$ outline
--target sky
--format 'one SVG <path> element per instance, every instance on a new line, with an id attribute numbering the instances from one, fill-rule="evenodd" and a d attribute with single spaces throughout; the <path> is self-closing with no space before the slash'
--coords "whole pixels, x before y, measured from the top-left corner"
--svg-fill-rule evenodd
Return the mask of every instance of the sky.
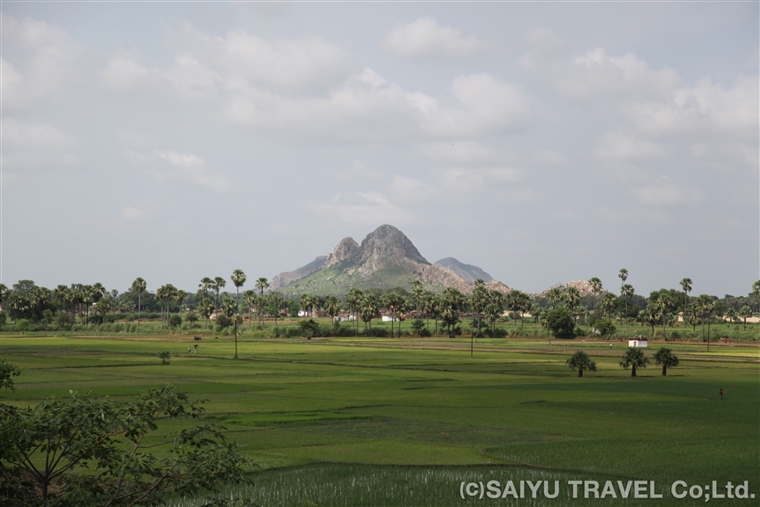
<path id="1" fill-rule="evenodd" d="M 347 235 L 359 241 L 386 222 L 402 230 L 431 263 L 447 256 L 478 266 L 511 287 L 534 293 L 558 283 L 597 276 L 610 290 L 619 285 L 618 270 L 626 268 L 637 294 L 675 287 L 684 276 L 693 279 L 693 293 L 746 295 L 760 275 L 759 91 L 759 3 L 411 3 L 223 2 L 153 3 L 2 3 L 2 284 L 28 278 L 43 286 L 101 282 L 109 289 L 126 290 L 137 276 L 146 278 L 150 292 L 166 283 L 194 291 L 202 277 L 225 276 L 241 268 L 252 281 L 297 268 L 330 251 Z"/>

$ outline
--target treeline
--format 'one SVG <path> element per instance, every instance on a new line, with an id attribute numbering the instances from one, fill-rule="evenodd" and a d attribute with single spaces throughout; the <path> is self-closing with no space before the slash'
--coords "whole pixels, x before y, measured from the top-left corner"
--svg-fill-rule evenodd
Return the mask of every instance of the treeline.
<path id="1" fill-rule="evenodd" d="M 588 281 L 589 292 L 583 294 L 574 286 L 552 288 L 542 296 L 532 296 L 516 289 L 506 293 L 488 289 L 482 280 L 476 280 L 470 295 L 448 287 L 439 293 L 425 289 L 421 281 L 413 281 L 410 289 L 352 289 L 342 298 L 306 294 L 287 299 L 277 292 L 265 292 L 269 286 L 267 278 L 258 278 L 254 283 L 255 289 L 243 290 L 248 278 L 242 270 L 234 270 L 230 279 L 236 292 L 223 291 L 228 282 L 222 277 L 203 277 L 194 293 L 166 284 L 151 292 L 146 281 L 138 277 L 126 291 L 107 290 L 101 283 L 60 285 L 53 289 L 37 286 L 32 280 L 21 280 L 9 289 L 0 283 L 0 324 L 23 321 L 39 328 L 68 329 L 75 325 L 97 325 L 124 321 L 128 323 L 156 319 L 166 326 L 177 327 L 185 323 L 194 328 L 201 319 L 220 330 L 244 321 L 243 316 L 262 325 L 264 318 L 294 317 L 299 315 L 331 317 L 336 321 L 349 321 L 357 336 L 363 324 L 363 334 L 374 335 L 372 320 L 386 316 L 391 323 L 391 335 L 400 336 L 401 330 L 396 321 L 412 319 L 411 331 L 421 336 L 442 332 L 452 337 L 462 333 L 461 322 L 470 318 L 476 335 L 500 336 L 496 323 L 511 319 L 522 326 L 526 319 L 539 323 L 556 335 L 565 336 L 577 333 L 578 324 L 590 326 L 599 334 L 612 334 L 618 325 L 637 323 L 655 328 L 672 326 L 682 317 L 685 326 L 702 327 L 727 320 L 745 326 L 756 308 L 760 312 L 760 281 L 755 282 L 748 296 L 726 295 L 722 298 L 704 294 L 692 297 L 692 281 L 685 277 L 680 283 L 682 289 L 661 289 L 643 297 L 627 282 L 628 272 L 623 269 L 620 273 L 620 296 L 605 290 L 600 279 L 594 277 Z"/>

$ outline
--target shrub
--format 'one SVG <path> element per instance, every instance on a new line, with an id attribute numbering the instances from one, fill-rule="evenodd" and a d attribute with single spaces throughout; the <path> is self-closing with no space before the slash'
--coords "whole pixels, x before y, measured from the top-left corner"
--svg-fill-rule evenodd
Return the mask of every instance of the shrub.
<path id="1" fill-rule="evenodd" d="M 169 364 L 171 354 L 170 351 L 162 351 L 158 353 L 158 357 L 162 360 L 162 364 Z"/>
<path id="2" fill-rule="evenodd" d="M 547 327 L 552 335 L 559 337 L 570 338 L 574 336 L 574 332 L 575 324 L 567 309 L 562 307 L 548 311 L 546 319 Z"/>
<path id="3" fill-rule="evenodd" d="M 16 331 L 23 332 L 29 330 L 30 326 L 29 320 L 25 319 L 19 319 L 16 323 L 15 327 Z"/>
<path id="4" fill-rule="evenodd" d="M 605 319 L 600 319 L 596 321 L 594 326 L 599 332 L 603 337 L 609 336 L 615 333 L 616 329 L 614 325 L 611 320 Z"/>
<path id="5" fill-rule="evenodd" d="M 319 324 L 312 319 L 302 320 L 299 323 L 299 327 L 301 331 L 301 336 L 322 336 Z"/>
<path id="6" fill-rule="evenodd" d="M 135 313 L 130 313 L 125 316 L 125 320 L 130 323 L 137 320 L 137 314 Z"/>
<path id="7" fill-rule="evenodd" d="M 216 325 L 218 330 L 223 330 L 233 325 L 233 321 L 229 318 L 222 314 L 221 314 L 217 316 L 216 321 Z"/>
<path id="8" fill-rule="evenodd" d="M 504 328 L 496 327 L 493 329 L 487 328 L 482 330 L 482 334 L 487 337 L 494 338 L 503 338 L 507 336 L 507 332 Z"/>
<path id="9" fill-rule="evenodd" d="M 173 314 L 169 319 L 169 323 L 170 327 L 175 328 L 179 327 L 182 323 L 182 319 L 180 315 L 176 314 Z"/>
<path id="10" fill-rule="evenodd" d="M 72 328 L 72 322 L 70 314 L 66 313 L 61 313 L 56 317 L 55 322 L 56 326 L 60 329 L 64 329 L 66 330 Z"/>
<path id="11" fill-rule="evenodd" d="M 424 330 L 426 330 L 425 322 L 421 319 L 417 319 L 412 322 L 411 327 L 413 333 L 419 335 L 417 336 L 422 336 L 423 329 Z"/>

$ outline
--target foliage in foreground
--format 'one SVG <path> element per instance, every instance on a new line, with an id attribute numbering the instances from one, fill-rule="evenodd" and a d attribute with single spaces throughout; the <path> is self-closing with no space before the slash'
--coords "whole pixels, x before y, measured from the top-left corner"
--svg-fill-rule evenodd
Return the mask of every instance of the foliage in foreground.
<path id="1" fill-rule="evenodd" d="M 244 481 L 243 470 L 247 463 L 239 454 L 234 444 L 227 443 L 218 426 L 198 425 L 175 434 L 151 439 L 150 433 L 158 429 L 156 424 L 159 419 L 186 417 L 196 419 L 203 413 L 204 409 L 169 385 L 143 392 L 131 403 L 120 403 L 90 394 L 82 395 L 72 392 L 69 401 L 49 399 L 33 408 L 19 408 L 0 404 L 0 476 L 0 503 L 6 506 L 45 507 L 77 505 L 118 507 L 157 505 L 168 495 L 175 493 L 192 495 L 205 490 L 215 491 L 221 480 L 234 483 Z M 156 451 L 167 457 L 158 458 Z"/>

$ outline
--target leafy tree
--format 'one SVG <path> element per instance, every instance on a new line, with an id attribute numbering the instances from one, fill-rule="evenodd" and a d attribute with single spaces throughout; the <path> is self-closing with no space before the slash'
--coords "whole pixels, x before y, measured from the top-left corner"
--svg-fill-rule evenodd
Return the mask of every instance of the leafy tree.
<path id="1" fill-rule="evenodd" d="M 578 377 L 583 377 L 583 373 L 584 369 L 590 371 L 597 371 L 596 365 L 594 361 L 590 359 L 586 353 L 582 351 L 577 351 L 571 358 L 567 359 L 566 363 L 570 369 L 578 369 Z"/>
<path id="2" fill-rule="evenodd" d="M 575 287 L 568 287 L 565 292 L 565 300 L 569 311 L 572 317 L 579 305 L 582 297 L 579 290 Z"/>
<path id="3" fill-rule="evenodd" d="M 391 337 L 394 337 L 394 323 L 397 319 L 397 312 L 400 305 L 401 307 L 403 297 L 395 292 L 391 292 L 383 296 L 382 300 L 383 304 L 387 306 L 391 313 Z"/>
<path id="4" fill-rule="evenodd" d="M 631 367 L 632 371 L 631 376 L 636 377 L 637 368 L 645 368 L 649 361 L 649 359 L 644 356 L 644 353 L 641 349 L 633 347 L 629 347 L 621 359 L 620 366 L 626 369 Z"/>
<path id="5" fill-rule="evenodd" d="M 600 333 L 601 337 L 608 337 L 616 332 L 616 328 L 611 320 L 607 319 L 600 319 L 595 322 L 594 326 Z"/>
<path id="6" fill-rule="evenodd" d="M 610 292 L 605 292 L 599 299 L 599 312 L 607 318 L 612 318 L 614 314 L 617 307 L 617 303 L 615 295 Z"/>
<path id="7" fill-rule="evenodd" d="M 753 314 L 751 309 L 748 305 L 744 305 L 741 309 L 737 315 L 743 319 L 744 328 L 742 328 L 746 331 L 747 318 L 751 318 Z"/>
<path id="8" fill-rule="evenodd" d="M 424 329 L 426 328 L 425 323 L 422 319 L 416 319 L 412 322 L 411 326 L 413 333 L 420 337 L 421 337 Z"/>
<path id="9" fill-rule="evenodd" d="M 562 307 L 549 310 L 546 319 L 547 328 L 552 335 L 558 337 L 570 337 L 574 336 L 575 324 L 568 310 L 563 307 Z"/>
<path id="10" fill-rule="evenodd" d="M 593 277 L 587 282 L 589 282 L 593 296 L 594 305 L 593 308 L 596 312 L 596 299 L 598 295 L 602 289 L 602 281 L 597 277 Z"/>
<path id="11" fill-rule="evenodd" d="M 258 306 L 258 295 L 252 290 L 246 290 L 243 295 L 244 300 L 248 306 L 249 328 L 250 328 L 252 317 L 251 313 L 253 308 Z"/>
<path id="12" fill-rule="evenodd" d="M 171 355 L 170 351 L 162 351 L 158 353 L 158 357 L 162 360 L 162 364 L 169 364 Z"/>
<path id="13" fill-rule="evenodd" d="M 445 288 L 441 297 L 441 317 L 444 324 L 447 328 L 449 338 L 455 337 L 455 328 L 460 319 L 460 312 L 465 309 L 467 302 L 467 298 L 462 292 L 455 288 L 451 287 Z M 471 354 L 472 356 L 474 345 L 473 340 L 471 340 Z"/>
<path id="14" fill-rule="evenodd" d="M 655 353 L 654 358 L 656 362 L 656 365 L 662 365 L 662 376 L 667 376 L 667 369 L 675 367 L 679 365 L 678 357 L 672 354 L 672 349 L 668 348 L 662 347 Z"/>
<path id="15" fill-rule="evenodd" d="M 0 389 L 15 390 L 15 386 L 12 377 L 19 376 L 21 372 L 21 369 L 13 364 L 0 359 Z"/>
<path id="16" fill-rule="evenodd" d="M 372 332 L 371 323 L 372 319 L 375 318 L 379 309 L 376 297 L 370 293 L 365 293 L 362 298 L 360 304 L 360 313 L 362 321 L 365 322 L 365 329 L 368 324 L 370 333 L 374 336 Z"/>
<path id="17" fill-rule="evenodd" d="M 176 314 L 170 317 L 168 322 L 170 327 L 175 328 L 180 327 L 182 324 L 182 319 L 180 315 Z"/>
<path id="18" fill-rule="evenodd" d="M 412 297 L 414 304 L 415 311 L 420 311 L 422 307 L 422 300 L 424 291 L 421 280 L 415 280 L 411 282 L 412 292 Z"/>
<path id="19" fill-rule="evenodd" d="M 73 392 L 69 401 L 49 399 L 32 408 L 22 408 L 0 405 L 0 467 L 3 471 L 1 504 L 11 507 L 46 507 L 76 505 L 118 507 L 159 505 L 168 495 L 196 495 L 204 491 L 215 491 L 223 482 L 242 482 L 248 462 L 239 453 L 234 445 L 227 443 L 220 427 L 200 424 L 164 438 L 154 438 L 151 434 L 158 429 L 157 424 L 164 419 L 187 418 L 197 419 L 205 412 L 199 403 L 189 401 L 184 394 L 175 392 L 172 385 L 140 393 L 133 402 L 122 403 L 90 394 L 82 395 Z M 77 469 L 90 469 L 88 473 L 71 474 Z"/>
<path id="20" fill-rule="evenodd" d="M 710 296 L 705 294 L 701 294 L 701 295 L 697 297 L 696 306 L 699 311 L 702 323 L 702 338 L 705 342 L 705 320 L 708 319 L 708 325 L 707 346 L 709 351 L 709 318 L 711 317 L 714 306 L 713 300 Z"/>

